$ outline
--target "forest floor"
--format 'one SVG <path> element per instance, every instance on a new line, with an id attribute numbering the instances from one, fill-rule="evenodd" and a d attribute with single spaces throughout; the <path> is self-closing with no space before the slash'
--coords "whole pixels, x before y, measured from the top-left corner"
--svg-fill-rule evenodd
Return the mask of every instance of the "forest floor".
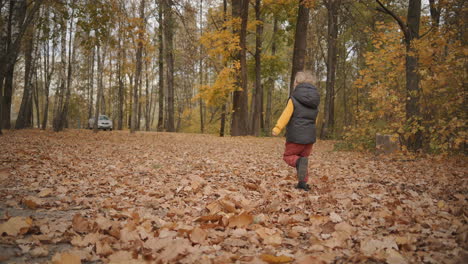
<path id="1" fill-rule="evenodd" d="M 333 142 L 319 141 L 315 146 L 309 162 L 311 192 L 294 189 L 296 172 L 282 161 L 284 138 L 220 137 L 211 135 L 141 132 L 132 135 L 127 132 L 100 132 L 96 134 L 86 130 L 68 130 L 62 133 L 34 130 L 7 131 L 0 139 L 0 263 L 297 263 L 468 263 L 468 227 L 467 222 L 468 166 L 466 158 L 385 156 L 364 153 L 333 151 Z"/>

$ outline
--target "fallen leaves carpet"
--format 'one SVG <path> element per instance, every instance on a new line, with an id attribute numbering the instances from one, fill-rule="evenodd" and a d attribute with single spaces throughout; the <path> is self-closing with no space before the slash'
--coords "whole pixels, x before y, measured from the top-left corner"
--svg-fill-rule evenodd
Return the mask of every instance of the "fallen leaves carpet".
<path id="1" fill-rule="evenodd" d="M 295 171 L 282 161 L 284 138 L 222 137 L 211 135 L 142 132 L 131 134 L 127 132 L 100 132 L 96 134 L 85 130 L 68 130 L 62 133 L 34 130 L 20 131 L 7 131 L 0 139 L 0 263 L 391 263 L 466 263 L 468 258 L 467 195 L 467 171 L 466 158 L 427 157 L 410 159 L 352 152 L 333 152 L 332 142 L 320 141 L 315 145 L 309 163 L 311 192 L 295 190 Z"/>

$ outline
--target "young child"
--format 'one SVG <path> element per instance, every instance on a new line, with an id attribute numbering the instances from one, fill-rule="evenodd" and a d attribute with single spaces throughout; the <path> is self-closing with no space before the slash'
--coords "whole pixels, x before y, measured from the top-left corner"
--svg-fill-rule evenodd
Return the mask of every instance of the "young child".
<path id="1" fill-rule="evenodd" d="M 286 138 L 285 151 L 283 157 L 284 161 L 289 165 L 297 169 L 298 184 L 296 188 L 308 191 L 310 188 L 307 183 L 308 179 L 308 157 L 311 153 L 313 144 L 316 140 L 316 131 L 315 122 L 317 117 L 320 100 L 320 96 L 317 89 L 313 84 L 314 80 L 313 76 L 308 72 L 298 72 L 295 77 L 294 90 L 288 101 L 287 105 L 272 131 L 273 136 L 277 136 L 286 125 Z"/>

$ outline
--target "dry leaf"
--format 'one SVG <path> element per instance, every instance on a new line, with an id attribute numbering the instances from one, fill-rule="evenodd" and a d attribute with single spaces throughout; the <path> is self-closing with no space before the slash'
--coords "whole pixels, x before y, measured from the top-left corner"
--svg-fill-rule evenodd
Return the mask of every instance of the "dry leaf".
<path id="1" fill-rule="evenodd" d="M 193 229 L 190 234 L 190 240 L 194 243 L 198 244 L 202 244 L 205 240 L 207 236 L 207 233 L 202 229 L 197 227 Z"/>
<path id="2" fill-rule="evenodd" d="M 80 257 L 74 254 L 66 252 L 61 252 L 63 253 L 57 253 L 53 256 L 52 261 L 53 264 L 81 264 L 81 260 Z"/>
<path id="3" fill-rule="evenodd" d="M 338 223 L 342 221 L 342 219 L 339 215 L 334 212 L 333 212 L 331 213 L 330 214 L 330 220 L 335 223 Z"/>
<path id="4" fill-rule="evenodd" d="M 24 234 L 31 228 L 33 224 L 33 220 L 31 218 L 27 217 L 21 217 L 17 216 L 19 217 L 14 217 L 10 218 L 7 222 L 0 224 L 0 234 L 6 233 L 7 235 L 11 236 L 15 236 L 19 235 Z"/>
<path id="5" fill-rule="evenodd" d="M 108 256 L 112 254 L 113 252 L 113 251 L 109 244 L 104 241 L 100 241 L 96 243 L 96 253 L 99 255 L 104 256 Z"/>
<path id="6" fill-rule="evenodd" d="M 386 262 L 389 264 L 404 264 L 408 263 L 404 257 L 397 251 L 391 248 L 386 250 Z"/>
<path id="7" fill-rule="evenodd" d="M 91 226 L 90 222 L 86 221 L 88 220 L 82 216 L 80 215 L 82 214 L 75 214 L 72 221 L 72 226 L 74 231 L 81 233 L 85 233 L 90 231 L 91 230 Z"/>
<path id="8" fill-rule="evenodd" d="M 280 263 L 289 263 L 295 260 L 294 259 L 294 258 L 283 255 L 277 256 L 266 254 L 264 254 L 260 256 L 261 259 L 266 262 L 271 264 Z"/>
<path id="9" fill-rule="evenodd" d="M 49 188 L 44 188 L 46 189 L 42 189 L 38 194 L 38 197 L 42 198 L 50 196 L 52 194 L 53 190 Z"/>
<path id="10" fill-rule="evenodd" d="M 23 198 L 22 202 L 30 209 L 34 210 L 42 206 L 44 203 L 41 199 L 33 196 L 28 196 L 24 198 Z"/>
<path id="11" fill-rule="evenodd" d="M 263 227 L 261 227 L 255 230 L 259 237 L 263 239 L 263 243 L 270 245 L 280 245 L 282 242 L 282 237 L 280 232 L 276 230 Z"/>
<path id="12" fill-rule="evenodd" d="M 39 246 L 41 247 L 37 247 L 30 251 L 29 254 L 34 257 L 44 257 L 48 256 L 49 252 L 45 247 Z"/>
<path id="13" fill-rule="evenodd" d="M 247 213 L 243 213 L 243 214 L 236 216 L 232 216 L 229 220 L 228 228 L 229 227 L 235 227 L 242 228 L 246 227 L 252 223 L 254 218 L 253 217 L 253 216 Z"/>

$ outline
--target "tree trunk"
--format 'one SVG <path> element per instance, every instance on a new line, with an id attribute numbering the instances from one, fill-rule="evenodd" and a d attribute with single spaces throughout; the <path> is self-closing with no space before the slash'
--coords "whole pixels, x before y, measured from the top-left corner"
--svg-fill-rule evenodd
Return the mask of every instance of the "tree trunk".
<path id="1" fill-rule="evenodd" d="M 406 105 L 406 119 L 409 124 L 417 129 L 415 134 L 409 137 L 407 141 L 407 145 L 409 149 L 414 151 L 419 150 L 422 146 L 422 131 L 418 128 L 421 126 L 420 101 L 420 89 L 419 85 L 420 79 L 418 72 L 418 58 L 412 44 L 413 39 L 419 38 L 419 28 L 421 12 L 421 0 L 410 0 L 409 2 L 407 18 L 408 28 L 408 32 L 406 42 L 406 96 L 407 100 Z"/>
<path id="2" fill-rule="evenodd" d="M 225 102 L 224 101 L 221 109 L 220 128 L 220 137 L 224 137 L 225 133 L 226 114 L 227 108 L 227 103 Z M 223 0 L 223 30 L 226 30 L 227 12 L 227 0 Z"/>
<path id="3" fill-rule="evenodd" d="M 158 82 L 159 87 L 158 108 L 158 118 L 157 131 L 164 131 L 164 64 L 163 60 L 164 54 L 163 29 L 163 7 L 160 0 L 158 8 L 158 18 L 159 26 L 158 33 L 159 51 L 158 72 L 159 78 Z"/>
<path id="4" fill-rule="evenodd" d="M 99 128 L 98 127 L 99 114 L 100 105 L 102 97 L 101 95 L 103 91 L 102 82 L 102 76 L 99 76 L 98 80 L 97 81 L 97 96 L 95 106 L 94 118 L 93 127 L 93 133 L 97 133 Z M 97 69 L 99 73 L 102 73 L 102 68 L 101 53 L 101 49 L 100 44 L 98 44 L 96 54 L 97 52 L 97 65 L 98 69 Z"/>
<path id="5" fill-rule="evenodd" d="M 145 103 L 146 101 L 145 107 L 146 105 L 145 112 L 145 129 L 146 131 L 150 131 L 150 127 L 151 117 L 150 118 L 151 111 L 152 95 L 150 92 L 149 85 L 148 66 L 148 62 L 149 61 L 145 60 L 145 84 L 146 98 Z"/>
<path id="6" fill-rule="evenodd" d="M 422 148 L 422 133 L 421 129 L 420 96 L 421 91 L 419 86 L 420 78 L 418 71 L 418 58 L 416 52 L 412 46 L 412 41 L 419 38 L 419 32 L 421 12 L 421 0 L 411 0 L 409 1 L 406 24 L 401 18 L 384 6 L 380 0 L 375 0 L 381 7 L 380 11 L 384 12 L 391 16 L 399 25 L 403 33 L 406 46 L 406 96 L 407 100 L 405 105 L 407 126 L 415 130 L 415 132 L 404 141 L 409 150 L 416 151 Z"/>
<path id="7" fill-rule="evenodd" d="M 252 135 L 256 136 L 260 135 L 261 124 L 263 111 L 263 90 L 261 72 L 261 55 L 263 36 L 263 19 L 261 13 L 261 0 L 256 0 L 255 6 L 255 10 L 256 20 L 259 22 L 256 26 L 256 36 L 255 59 L 255 93 L 253 102 L 253 106 L 252 130 Z"/>
<path id="8" fill-rule="evenodd" d="M 324 139 L 329 138 L 333 134 L 334 126 L 334 112 L 335 90 L 336 73 L 337 53 L 338 22 L 338 10 L 342 0 L 328 0 L 326 4 L 327 10 L 328 29 L 327 46 L 327 69 L 326 92 L 324 116 L 324 122 L 321 130 L 320 137 Z"/>
<path id="9" fill-rule="evenodd" d="M 200 89 L 203 84 L 203 69 L 202 71 L 203 64 L 203 60 L 202 55 L 203 57 L 203 52 L 202 45 L 199 45 L 199 85 Z M 199 104 L 200 124 L 200 129 L 201 133 L 204 133 L 204 126 L 203 105 L 203 100 L 201 96 L 199 98 Z M 200 38 L 202 37 L 203 33 L 203 0 L 200 0 L 200 5 L 199 9 L 200 15 L 200 22 L 199 20 L 200 28 Z"/>
<path id="10" fill-rule="evenodd" d="M 34 40 L 34 32 L 32 26 L 25 34 L 25 60 L 24 83 L 24 88 L 23 95 L 18 116 L 17 121 L 16 119 L 15 129 L 19 129 L 30 128 L 32 125 L 33 98 L 32 78 L 33 68 L 33 62 Z"/>
<path id="11" fill-rule="evenodd" d="M 275 84 L 275 79 L 271 76 L 268 81 L 267 90 L 266 114 L 265 121 L 265 134 L 270 136 L 271 134 L 272 127 L 271 123 L 272 115 L 272 94 L 274 90 Z M 276 37 L 278 26 L 278 21 L 275 17 L 274 19 L 273 26 L 272 45 L 271 50 L 272 56 L 276 56 Z"/>
<path id="12" fill-rule="evenodd" d="M 2 123 L 3 123 L 3 128 L 8 129 L 12 128 L 11 127 L 11 110 L 12 98 L 13 90 L 14 72 L 15 64 L 12 64 L 11 67 L 6 73 L 3 86 L 4 88 L 2 104 L 2 113 L 1 117 L 3 121 L 1 122 L 0 123 L 0 128 Z"/>
<path id="13" fill-rule="evenodd" d="M 65 75 L 65 65 L 67 65 L 66 70 L 67 72 L 66 81 L 62 75 L 62 91 L 60 95 L 60 103 L 56 106 L 58 106 L 55 117 L 54 116 L 53 128 L 55 132 L 62 131 L 67 124 L 67 120 L 71 90 L 73 69 L 73 65 L 75 53 L 74 43 L 75 44 L 73 33 L 74 31 L 73 24 L 75 8 L 72 8 L 71 18 L 69 20 L 69 31 L 68 54 L 68 62 L 66 62 L 65 54 L 66 38 L 66 28 L 62 29 L 64 33 L 62 41 L 62 63 L 64 67 L 63 71 L 63 75 Z"/>
<path id="14" fill-rule="evenodd" d="M 133 90 L 133 96 L 132 117 L 131 128 L 130 132 L 133 133 L 137 130 L 137 126 L 139 125 L 139 119 L 140 115 L 138 114 L 139 106 L 139 88 L 141 84 L 142 62 L 142 57 L 143 45 L 142 41 L 144 37 L 145 23 L 144 13 L 145 5 L 145 0 L 141 0 L 140 5 L 140 19 L 139 34 L 138 38 L 139 38 L 138 46 L 136 54 L 136 65 L 135 78 Z"/>
<path id="15" fill-rule="evenodd" d="M 11 0 L 10 3 L 8 28 L 7 36 L 6 47 L 3 52 L 0 53 L 0 82 L 4 81 L 8 72 L 12 70 L 17 60 L 18 54 L 20 50 L 21 45 L 20 44 L 25 33 L 44 0 L 36 0 L 29 10 L 27 7 L 27 1 L 23 0 L 15 1 Z M 13 17 L 16 17 L 17 24 L 19 24 L 17 32 L 16 37 L 13 42 L 12 27 Z M 4 123 L 2 120 L 5 113 L 0 117 L 0 124 Z M 3 89 L 8 89 L 7 85 L 5 84 Z M 4 92 L 4 96 L 8 96 L 8 92 Z M 10 106 L 2 104 L 4 108 Z M 19 5 L 19 7 L 15 7 L 15 3 Z"/>
<path id="16" fill-rule="evenodd" d="M 49 104 L 49 93 L 52 76 L 54 72 L 55 68 L 55 41 L 53 41 L 52 50 L 53 51 L 50 50 L 49 41 L 45 41 L 44 46 L 43 54 L 44 58 L 44 94 L 45 100 L 43 114 L 42 124 L 41 129 L 44 130 L 46 129 L 48 120 Z M 52 59 L 51 63 L 50 61 L 50 56 Z"/>
<path id="17" fill-rule="evenodd" d="M 168 112 L 167 121 L 167 128 L 166 126 L 168 132 L 175 132 L 174 115 L 174 62 L 173 45 L 174 23 L 172 15 L 172 10 L 173 0 L 164 0 L 164 30 L 165 49 L 167 69 L 167 107 L 167 114 Z"/>
<path id="18" fill-rule="evenodd" d="M 232 0 L 232 17 L 235 19 L 241 18 L 241 25 L 240 30 L 233 30 L 234 35 L 239 35 L 240 45 L 240 49 L 234 59 L 240 62 L 240 71 L 237 75 L 236 85 L 241 89 L 233 93 L 233 107 L 231 131 L 231 136 L 242 136 L 248 134 L 248 101 L 246 57 L 246 29 L 247 27 L 249 0 Z"/>
<path id="19" fill-rule="evenodd" d="M 291 75 L 290 84 L 289 94 L 291 95 L 294 89 L 294 81 L 296 73 L 303 70 L 305 61 L 306 52 L 307 36 L 307 32 L 309 17 L 309 10 L 304 4 L 304 0 L 301 0 L 299 5 L 298 14 L 296 25 L 295 39 L 294 43 L 293 58 Z"/>

